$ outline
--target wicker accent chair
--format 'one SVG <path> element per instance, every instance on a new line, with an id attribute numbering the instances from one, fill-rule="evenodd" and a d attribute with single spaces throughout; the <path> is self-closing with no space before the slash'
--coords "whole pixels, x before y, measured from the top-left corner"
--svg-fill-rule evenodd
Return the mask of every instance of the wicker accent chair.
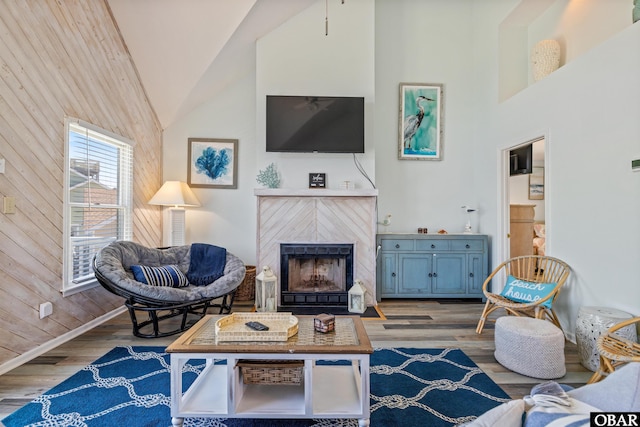
<path id="1" fill-rule="evenodd" d="M 601 334 L 597 341 L 597 348 L 600 355 L 600 365 L 598 369 L 589 380 L 588 384 L 598 382 L 616 370 L 616 368 L 631 362 L 640 362 L 640 343 L 632 341 L 618 335 L 615 332 L 627 326 L 640 324 L 640 317 L 636 317 L 621 322 L 609 328 L 608 330 Z"/>
<path id="2" fill-rule="evenodd" d="M 93 267 L 96 279 L 108 291 L 124 298 L 132 322 L 134 335 L 143 338 L 164 337 L 182 332 L 190 328 L 194 323 L 205 315 L 210 308 L 219 308 L 219 314 L 227 314 L 231 312 L 236 290 L 243 281 L 246 270 L 244 263 L 236 256 L 227 251 L 223 275 L 211 283 L 203 286 L 195 286 L 189 283 L 187 287 L 153 286 L 139 282 L 133 276 L 131 265 L 142 265 L 160 267 L 166 265 L 176 265 L 184 273 L 189 269 L 191 257 L 191 245 L 178 246 L 167 248 L 151 248 L 129 241 L 116 241 L 106 246 L 99 251 L 93 261 Z M 171 323 L 171 329 L 160 327 L 160 321 L 180 316 L 182 321 Z M 141 314 L 142 319 L 138 319 L 137 313 Z"/>
<path id="3" fill-rule="evenodd" d="M 558 319 L 552 307 L 546 307 L 541 305 L 547 301 L 552 301 L 556 298 L 570 273 L 570 267 L 565 262 L 555 258 L 547 256 L 528 255 L 511 258 L 499 265 L 488 277 L 483 284 L 482 290 L 487 300 L 477 327 L 476 332 L 480 334 L 489 315 L 494 311 L 501 308 L 505 310 L 509 315 L 524 316 L 545 320 L 549 320 L 562 330 Z M 501 277 L 506 282 L 509 275 L 517 279 L 535 283 L 555 283 L 554 289 L 544 298 L 533 302 L 518 302 L 490 291 L 489 286 L 493 278 Z"/>

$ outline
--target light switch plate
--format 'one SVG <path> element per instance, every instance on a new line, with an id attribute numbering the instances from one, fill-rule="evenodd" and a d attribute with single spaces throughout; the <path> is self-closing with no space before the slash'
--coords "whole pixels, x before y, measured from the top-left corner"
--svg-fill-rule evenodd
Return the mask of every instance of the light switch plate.
<path id="1" fill-rule="evenodd" d="M 15 214 L 16 210 L 15 202 L 15 197 L 11 196 L 5 196 L 3 199 L 3 213 L 6 214 Z"/>
<path id="2" fill-rule="evenodd" d="M 0 174 L 4 174 L 5 172 L 5 160 L 4 158 L 0 158 Z"/>

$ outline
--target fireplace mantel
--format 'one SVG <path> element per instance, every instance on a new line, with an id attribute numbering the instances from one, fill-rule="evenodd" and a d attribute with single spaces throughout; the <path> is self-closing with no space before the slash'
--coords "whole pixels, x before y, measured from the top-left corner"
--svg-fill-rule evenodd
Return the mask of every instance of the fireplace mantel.
<path id="1" fill-rule="evenodd" d="M 267 265 L 271 267 L 280 281 L 280 243 L 348 243 L 354 245 L 354 279 L 363 280 L 367 291 L 366 298 L 367 305 L 374 305 L 376 300 L 375 286 L 376 278 L 375 248 L 376 242 L 376 207 L 377 189 L 343 190 L 319 189 L 256 189 L 254 193 L 257 197 L 257 264 L 261 267 Z"/>
<path id="2" fill-rule="evenodd" d="M 254 189 L 254 195 L 262 197 L 343 197 L 375 197 L 379 194 L 377 189 L 340 190 L 324 189 L 285 189 L 277 188 L 273 189 L 267 188 L 262 189 Z"/>

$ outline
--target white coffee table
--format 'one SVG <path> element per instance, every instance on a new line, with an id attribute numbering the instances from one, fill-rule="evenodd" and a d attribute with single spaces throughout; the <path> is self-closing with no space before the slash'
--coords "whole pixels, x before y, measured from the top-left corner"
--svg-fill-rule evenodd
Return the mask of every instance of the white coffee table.
<path id="1" fill-rule="evenodd" d="M 370 411 L 369 356 L 374 351 L 359 316 L 336 316 L 335 332 L 323 334 L 313 329 L 313 316 L 299 316 L 298 333 L 284 342 L 217 342 L 215 334 L 215 322 L 221 316 L 206 316 L 166 349 L 171 356 L 171 412 L 173 426 L 182 426 L 184 417 L 244 418 L 358 418 L 360 426 L 369 426 Z M 299 385 L 245 384 L 239 363 L 256 360 L 276 363 L 280 361 L 300 361 L 303 366 L 303 378 Z M 204 358 L 206 366 L 187 390 L 183 392 L 183 370 L 188 361 Z M 316 363 L 324 361 L 348 361 L 346 364 Z"/>

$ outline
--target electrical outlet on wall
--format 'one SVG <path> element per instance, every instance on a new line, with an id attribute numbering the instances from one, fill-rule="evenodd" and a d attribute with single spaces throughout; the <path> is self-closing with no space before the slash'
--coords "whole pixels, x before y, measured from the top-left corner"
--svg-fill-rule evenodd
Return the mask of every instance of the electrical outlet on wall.
<path id="1" fill-rule="evenodd" d="M 47 302 L 40 304 L 39 309 L 40 315 L 40 319 L 42 319 L 52 314 L 53 310 L 53 307 L 51 302 Z"/>

